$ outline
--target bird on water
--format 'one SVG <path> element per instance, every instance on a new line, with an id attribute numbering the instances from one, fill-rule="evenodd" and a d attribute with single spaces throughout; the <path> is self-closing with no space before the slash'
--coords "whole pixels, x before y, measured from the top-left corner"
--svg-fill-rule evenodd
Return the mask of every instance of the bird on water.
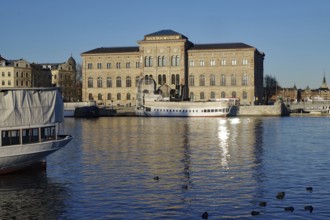
<path id="1" fill-rule="evenodd" d="M 278 192 L 276 196 L 277 199 L 283 199 L 285 195 L 285 192 Z"/>
<path id="2" fill-rule="evenodd" d="M 208 219 L 208 212 L 204 212 L 202 215 L 202 219 Z"/>

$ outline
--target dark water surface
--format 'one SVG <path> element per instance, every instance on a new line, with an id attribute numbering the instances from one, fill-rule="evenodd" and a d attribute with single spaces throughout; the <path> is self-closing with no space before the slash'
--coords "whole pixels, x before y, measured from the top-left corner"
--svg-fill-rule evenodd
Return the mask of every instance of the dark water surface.
<path id="1" fill-rule="evenodd" d="M 65 148 L 48 157 L 46 171 L 32 171 L 0 176 L 0 219 L 200 219 L 203 212 L 207 211 L 210 219 L 330 219 L 330 117 L 282 117 L 204 118 L 159 118 L 113 117 L 93 120 L 66 118 L 63 126 L 64 132 L 74 135 L 74 140 Z M 276 194 L 282 190 L 286 193 L 284 199 L 276 199 Z M 303 209 L 307 204 L 314 207 L 312 213 Z M 284 211 L 284 207 L 294 206 L 294 212 Z M 259 216 L 250 216 L 253 210 L 261 212 Z M 258 205 L 262 201 L 268 202 L 265 207 Z M 313 187 L 312 192 L 305 189 L 309 186 Z M 160 180 L 153 180 L 157 175 Z"/>

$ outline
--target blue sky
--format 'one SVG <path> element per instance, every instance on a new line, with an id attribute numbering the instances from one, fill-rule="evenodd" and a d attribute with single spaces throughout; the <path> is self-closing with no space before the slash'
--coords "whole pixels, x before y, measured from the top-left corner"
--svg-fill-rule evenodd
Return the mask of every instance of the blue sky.
<path id="1" fill-rule="evenodd" d="M 137 41 L 143 39 L 144 35 L 164 29 L 171 29 L 186 36 L 194 43 L 227 43 L 240 42 L 248 44 L 265 53 L 264 68 L 264 74 L 275 76 L 281 86 L 292 87 L 295 83 L 298 88 L 316 88 L 320 87 L 324 73 L 330 84 L 330 0 L 324 0 L 189 0 L 92 0 L 11 0 L 1 2 L 1 9 L 0 54 L 7 59 L 18 59 L 23 58 L 30 62 L 42 63 L 47 62 L 64 62 L 72 55 L 79 64 L 81 60 L 80 53 L 100 47 L 137 46 Z"/>

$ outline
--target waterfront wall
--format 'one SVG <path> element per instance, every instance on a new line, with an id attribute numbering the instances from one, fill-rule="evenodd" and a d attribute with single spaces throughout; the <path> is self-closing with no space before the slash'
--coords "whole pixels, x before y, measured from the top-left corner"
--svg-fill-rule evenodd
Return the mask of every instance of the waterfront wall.
<path id="1" fill-rule="evenodd" d="M 273 105 L 265 105 L 245 106 L 240 106 L 238 111 L 237 116 L 286 116 L 290 114 L 289 111 L 286 106 L 282 103 L 277 103 Z"/>

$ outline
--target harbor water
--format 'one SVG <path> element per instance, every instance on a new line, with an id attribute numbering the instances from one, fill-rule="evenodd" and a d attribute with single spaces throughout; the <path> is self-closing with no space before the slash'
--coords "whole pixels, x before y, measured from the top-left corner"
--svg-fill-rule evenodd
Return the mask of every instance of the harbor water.
<path id="1" fill-rule="evenodd" d="M 154 118 L 132 117 L 108 117 L 93 119 L 65 118 L 63 133 L 72 134 L 75 138 L 66 147 L 48 157 L 46 170 L 32 170 L 0 176 L 0 219 L 201 219 L 204 212 L 208 212 L 208 219 L 330 219 L 330 117 L 249 117 L 227 118 Z M 285 192 L 284 198 L 276 198 L 277 192 Z M 312 206 L 314 210 L 306 210 L 304 206 Z M 294 210 L 285 211 L 285 207 L 293 207 Z M 257 216 L 251 216 L 252 210 Z"/>

